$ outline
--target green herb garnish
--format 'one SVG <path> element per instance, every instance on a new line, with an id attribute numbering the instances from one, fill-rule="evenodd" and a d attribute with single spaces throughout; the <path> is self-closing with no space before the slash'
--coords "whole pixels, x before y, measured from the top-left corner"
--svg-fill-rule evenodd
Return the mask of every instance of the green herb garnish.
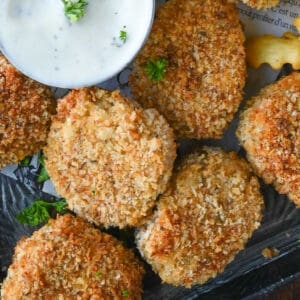
<path id="1" fill-rule="evenodd" d="M 19 223 L 26 224 L 32 226 L 36 226 L 43 223 L 47 222 L 51 217 L 51 213 L 55 211 L 59 213 L 65 213 L 66 211 L 67 204 L 65 199 L 62 199 L 56 202 L 47 202 L 41 199 L 37 199 L 39 200 L 34 201 L 30 206 L 24 209 L 19 213 L 15 216 Z"/>
<path id="2" fill-rule="evenodd" d="M 155 61 L 153 60 L 149 60 L 146 65 L 145 68 L 146 72 L 150 78 L 152 80 L 156 81 L 160 81 L 163 79 L 166 72 L 167 62 L 167 60 L 163 58 L 161 58 Z"/>
<path id="3" fill-rule="evenodd" d="M 119 38 L 124 44 L 127 40 L 127 32 L 123 30 L 121 30 L 119 36 Z"/>
<path id="4" fill-rule="evenodd" d="M 21 167 L 28 167 L 30 164 L 32 158 L 31 156 L 27 156 L 17 164 Z"/>
<path id="5" fill-rule="evenodd" d="M 37 180 L 38 183 L 42 183 L 48 180 L 49 179 L 50 179 L 49 175 L 45 167 L 44 157 L 45 156 L 41 155 L 38 160 L 41 166 L 39 174 Z"/>
<path id="6" fill-rule="evenodd" d="M 95 274 L 97 278 L 101 278 L 102 277 L 102 273 L 99 271 L 98 270 Z"/>
<path id="7" fill-rule="evenodd" d="M 64 7 L 65 16 L 73 23 L 78 21 L 83 17 L 85 13 L 85 9 L 88 4 L 89 3 L 84 0 L 62 0 Z"/>
<path id="8" fill-rule="evenodd" d="M 129 297 L 129 293 L 130 294 L 128 290 L 122 290 L 121 292 L 121 296 L 124 297 Z"/>

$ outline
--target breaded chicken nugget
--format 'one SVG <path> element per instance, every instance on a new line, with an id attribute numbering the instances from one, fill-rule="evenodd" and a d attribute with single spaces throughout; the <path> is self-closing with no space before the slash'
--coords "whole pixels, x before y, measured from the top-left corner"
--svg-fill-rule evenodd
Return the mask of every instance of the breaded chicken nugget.
<path id="1" fill-rule="evenodd" d="M 43 227 L 28 238 L 23 238 L 16 246 L 12 264 L 9 268 L 7 277 L 3 283 L 2 290 L 2 300 L 35 299 L 123 299 L 125 294 L 127 299 L 141 299 L 142 285 L 142 279 L 144 272 L 143 266 L 135 257 L 132 251 L 124 248 L 121 243 L 111 236 L 101 232 L 82 219 L 69 214 L 59 217 L 55 220 L 50 220 L 48 224 Z"/>
<path id="2" fill-rule="evenodd" d="M 27 155 L 31 155 L 39 151 L 45 144 L 50 125 L 51 114 L 55 112 L 54 98 L 49 88 L 38 83 L 28 78 L 17 70 L 7 61 L 5 57 L 0 54 L 0 169 L 8 164 L 16 163 L 21 160 Z"/>
<path id="3" fill-rule="evenodd" d="M 215 0 L 202 1 L 198 0 L 170 0 L 159 9 L 151 34 L 145 46 L 138 56 L 133 65 L 133 71 L 129 81 L 134 98 L 146 107 L 155 107 L 162 113 L 173 128 L 177 137 L 182 138 L 220 138 L 232 119 L 242 99 L 246 73 L 246 68 L 244 42 L 244 36 L 239 19 L 237 10 L 233 4 L 229 4 L 225 1 Z M 161 59 L 164 64 L 158 64 Z"/>
<path id="4" fill-rule="evenodd" d="M 257 9 L 264 9 L 273 7 L 279 4 L 279 0 L 241 0 L 241 2 L 245 3 L 247 5 Z M 239 1 L 235 0 L 231 0 L 228 2 L 233 2 L 237 3 Z"/>
<path id="5" fill-rule="evenodd" d="M 300 73 L 294 73 L 263 89 L 259 95 L 250 100 L 248 107 L 241 115 L 241 120 L 237 132 L 240 142 L 247 152 L 247 157 L 257 174 L 264 179 L 267 184 L 273 184 L 279 193 L 288 195 L 290 199 L 300 206 Z"/>
<path id="6" fill-rule="evenodd" d="M 173 163 L 176 156 L 176 147 L 173 132 L 163 117 L 154 109 L 143 110 L 125 98 L 121 97 L 117 91 L 113 93 L 96 88 L 74 90 L 58 103 L 58 114 L 54 116 L 48 140 L 48 145 L 44 150 L 46 158 L 46 167 L 58 193 L 67 199 L 69 207 L 81 216 L 97 224 L 124 227 L 128 225 L 140 225 L 151 211 L 156 202 L 158 195 L 164 192 L 172 172 Z"/>
<path id="7" fill-rule="evenodd" d="M 188 156 L 178 167 L 172 179 L 170 188 L 160 198 L 157 210 L 151 221 L 138 230 L 137 243 L 142 255 L 158 274 L 164 282 L 175 285 L 183 285 L 187 287 L 204 282 L 222 272 L 228 263 L 232 261 L 237 253 L 244 248 L 245 244 L 254 231 L 259 226 L 262 217 L 263 199 L 260 193 L 259 183 L 245 160 L 240 159 L 234 152 L 228 154 L 219 149 L 203 148 L 200 152 Z"/>

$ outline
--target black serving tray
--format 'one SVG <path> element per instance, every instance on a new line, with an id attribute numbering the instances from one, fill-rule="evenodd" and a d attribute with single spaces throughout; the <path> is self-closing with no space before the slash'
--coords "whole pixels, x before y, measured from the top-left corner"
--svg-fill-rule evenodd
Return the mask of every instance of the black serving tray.
<path id="1" fill-rule="evenodd" d="M 261 188 L 265 201 L 264 217 L 261 226 L 249 241 L 245 250 L 239 253 L 234 260 L 225 270 L 222 274 L 203 285 L 199 285 L 189 289 L 162 284 L 158 276 L 153 273 L 150 266 L 147 266 L 147 273 L 144 280 L 144 292 L 143 299 L 149 300 L 204 299 L 253 299 L 260 295 L 268 292 L 288 282 L 300 277 L 300 209 L 296 209 L 295 205 L 285 196 L 278 194 L 272 186 L 266 185 L 261 180 Z M 50 180 L 43 184 L 38 183 L 36 179 L 40 166 L 38 160 L 39 155 L 33 157 L 28 167 L 23 167 L 16 165 L 0 170 L 0 282 L 5 278 L 8 266 L 11 262 L 15 246 L 20 237 L 31 235 L 34 229 L 20 224 L 14 219 L 17 213 L 36 199 L 41 198 L 52 201 L 58 198 L 53 189 Z M 219 146 L 228 151 L 236 151 L 241 156 L 245 156 L 244 150 L 240 147 L 234 133 L 238 122 L 238 114 L 224 135 L 222 140 L 185 140 L 179 141 L 178 156 L 179 158 L 203 145 Z M 127 68 L 111 80 L 99 86 L 112 90 L 118 88 L 125 94 L 130 94 L 127 84 L 127 79 L 131 68 Z M 269 70 L 265 66 L 258 71 L 249 70 L 248 82 L 245 89 L 246 99 L 257 93 L 261 86 L 255 82 L 256 76 L 260 71 L 260 75 Z M 266 247 L 279 249 L 279 254 L 271 259 L 265 259 L 261 252 Z M 125 234 L 128 240 L 128 232 L 123 233 L 115 228 L 109 231 L 121 240 Z M 285 66 L 276 79 L 291 72 L 290 66 Z M 131 232 L 127 243 L 129 247 L 134 247 L 134 240 Z M 66 90 L 54 89 L 57 97 L 64 95 Z"/>
<path id="2" fill-rule="evenodd" d="M 278 194 L 272 186 L 266 185 L 261 180 L 261 188 L 265 201 L 264 217 L 261 226 L 249 241 L 245 250 L 239 253 L 234 261 L 227 267 L 225 271 L 216 278 L 203 285 L 196 286 L 191 289 L 186 289 L 182 287 L 177 288 L 161 283 L 160 279 L 151 271 L 151 267 L 147 266 L 147 274 L 144 281 L 144 299 L 162 300 L 191 299 L 252 299 L 300 276 L 300 209 L 296 209 L 295 205 L 285 196 Z M 11 262 L 14 246 L 22 236 L 29 236 L 35 229 L 19 224 L 14 217 L 21 209 L 27 206 L 36 199 L 41 198 L 52 201 L 58 198 L 42 190 L 49 190 L 49 182 L 38 184 L 36 180 L 39 167 L 36 156 L 28 167 L 14 166 L 12 174 L 14 178 L 0 173 L 0 280 L 5 279 L 7 268 Z M 232 123 L 222 140 L 185 140 L 179 141 L 178 158 L 204 145 L 219 146 L 226 150 L 233 150 L 244 156 L 244 151 L 239 145 L 234 134 L 237 124 L 237 117 Z M 279 249 L 279 254 L 271 259 L 264 258 L 261 252 L 266 247 Z M 290 68 L 286 65 L 278 77 L 290 73 Z M 110 231 L 118 238 L 125 236 L 116 229 Z M 134 240 L 131 236 L 129 246 L 134 247 Z M 110 84 L 104 84 L 105 88 Z M 59 90 L 60 94 L 65 92 Z M 127 87 L 122 85 L 123 89 Z"/>

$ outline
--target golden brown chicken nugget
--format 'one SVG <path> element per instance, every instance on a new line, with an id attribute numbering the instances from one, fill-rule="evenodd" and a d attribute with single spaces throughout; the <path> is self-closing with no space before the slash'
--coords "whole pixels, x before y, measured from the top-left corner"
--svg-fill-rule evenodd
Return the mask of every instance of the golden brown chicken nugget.
<path id="1" fill-rule="evenodd" d="M 30 79 L 21 73 L 10 64 L 5 57 L 0 54 L 0 169 L 6 165 L 16 163 L 24 158 L 25 156 L 32 155 L 40 150 L 45 144 L 50 126 L 51 116 L 55 111 L 55 104 L 53 96 L 49 88 L 41 84 Z"/>
<path id="2" fill-rule="evenodd" d="M 263 201 L 258 180 L 252 173 L 251 168 L 245 160 L 241 159 L 234 153 L 226 153 L 219 149 L 205 147 L 198 153 L 189 155 L 177 168 L 171 182 L 170 188 L 161 196 L 154 216 L 146 225 L 140 228 L 137 237 L 137 244 L 142 255 L 146 260 L 166 283 L 190 287 L 195 284 L 201 284 L 214 277 L 224 269 L 234 258 L 236 254 L 244 248 L 247 241 L 260 224 L 262 216 Z"/>
<path id="3" fill-rule="evenodd" d="M 176 147 L 173 132 L 163 117 L 154 109 L 142 109 L 116 92 L 112 93 L 98 88 L 90 88 L 72 91 L 58 103 L 58 113 L 53 119 L 47 146 L 44 150 L 46 166 L 57 192 L 67 200 L 69 207 L 81 216 L 97 224 L 122 227 L 140 225 L 151 212 L 156 202 L 158 195 L 164 192 L 172 172 L 173 164 L 176 154 Z"/>
<path id="4" fill-rule="evenodd" d="M 245 39 L 236 7 L 226 1 L 214 0 L 205 1 L 193 0 L 171 0 L 159 8 L 149 39 L 133 64 L 133 71 L 129 81 L 134 99 L 141 103 L 145 107 L 158 109 L 165 117 L 174 130 L 177 137 L 182 138 L 220 138 L 234 116 L 242 99 L 246 73 L 246 59 L 244 44 Z"/>
<path id="5" fill-rule="evenodd" d="M 295 202 L 297 206 L 300 206 L 300 73 L 294 73 L 266 87 L 257 96 L 250 100 L 247 108 L 241 115 L 241 120 L 237 131 L 237 135 L 242 145 L 247 152 L 247 157 L 257 174 L 264 179 L 267 184 L 273 184 L 278 192 L 282 194 L 287 194 L 289 198 Z"/>
<path id="6" fill-rule="evenodd" d="M 3 283 L 2 290 L 2 300 L 35 299 L 124 299 L 141 299 L 142 287 L 142 279 L 144 272 L 143 266 L 135 257 L 133 251 L 124 248 L 122 244 L 110 235 L 103 233 L 96 229 L 92 225 L 80 218 L 69 214 L 59 217 L 55 220 L 51 220 L 43 227 L 34 233 L 31 237 L 22 239 L 16 246 L 12 264 L 9 268 L 7 277 Z"/>

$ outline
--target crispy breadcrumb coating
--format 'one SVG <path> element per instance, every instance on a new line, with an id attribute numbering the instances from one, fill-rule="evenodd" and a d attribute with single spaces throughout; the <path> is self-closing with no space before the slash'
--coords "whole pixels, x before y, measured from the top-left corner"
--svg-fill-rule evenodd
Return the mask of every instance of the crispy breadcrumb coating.
<path id="1" fill-rule="evenodd" d="M 58 103 L 58 114 L 54 117 L 48 140 L 48 145 L 44 150 L 46 158 L 46 167 L 58 193 L 66 199 L 70 208 L 78 214 L 92 222 L 106 226 L 135 226 L 143 223 L 155 204 L 158 195 L 164 192 L 172 172 L 173 163 L 176 156 L 176 147 L 173 132 L 163 117 L 154 109 L 143 110 L 125 98 L 121 97 L 117 91 L 113 93 L 96 88 L 87 88 L 73 91 Z"/>
<path id="2" fill-rule="evenodd" d="M 28 78 L 17 70 L 7 61 L 5 57 L 0 54 L 0 169 L 6 165 L 16 163 L 21 160 L 27 155 L 31 155 L 39 151 L 45 144 L 50 125 L 51 116 L 55 111 L 54 98 L 49 88 Z"/>
<path id="3" fill-rule="evenodd" d="M 289 198 L 295 202 L 298 207 L 300 206 L 300 73 L 292 73 L 292 74 L 271 85 L 266 87 L 255 97 L 249 101 L 248 107 L 241 115 L 241 120 L 237 132 L 240 142 L 247 152 L 247 157 L 257 174 L 264 179 L 267 184 L 273 184 L 278 192 L 282 194 L 287 194 Z"/>
<path id="4" fill-rule="evenodd" d="M 155 107 L 162 113 L 173 128 L 177 137 L 182 138 L 220 138 L 234 116 L 242 99 L 246 73 L 246 68 L 244 42 L 245 38 L 239 19 L 237 10 L 234 5 L 221 0 L 210 0 L 206 1 L 196 0 L 170 0 L 159 8 L 150 36 L 145 46 L 138 56 L 133 65 L 133 71 L 129 81 L 133 96 L 136 100 L 146 107 Z M 165 77 L 160 81 L 151 80 L 145 69 L 145 65 L 150 61 L 155 61 L 160 58 L 166 59 L 167 63 Z"/>
<path id="5" fill-rule="evenodd" d="M 234 153 L 226 153 L 219 149 L 211 149 L 205 147 L 200 152 L 188 156 L 178 167 L 172 178 L 170 187 L 164 195 L 160 198 L 157 210 L 152 220 L 139 230 L 137 237 L 137 243 L 142 255 L 158 274 L 164 282 L 175 285 L 182 285 L 189 287 L 195 284 L 201 284 L 223 271 L 227 264 L 231 262 L 239 251 L 243 249 L 247 241 L 258 227 L 262 218 L 263 198 L 260 193 L 259 181 L 252 173 L 248 163 L 241 159 Z"/>
<path id="6" fill-rule="evenodd" d="M 110 235 L 101 232 L 82 219 L 69 214 L 59 217 L 55 220 L 50 220 L 48 224 L 43 227 L 28 238 L 23 238 L 16 246 L 12 264 L 9 268 L 7 277 L 3 283 L 2 290 L 2 300 L 63 299 L 124 299 L 124 294 L 128 295 L 125 299 L 141 299 L 142 285 L 142 279 L 144 272 L 143 266 L 135 257 L 132 251 L 124 248 L 122 244 Z"/>

